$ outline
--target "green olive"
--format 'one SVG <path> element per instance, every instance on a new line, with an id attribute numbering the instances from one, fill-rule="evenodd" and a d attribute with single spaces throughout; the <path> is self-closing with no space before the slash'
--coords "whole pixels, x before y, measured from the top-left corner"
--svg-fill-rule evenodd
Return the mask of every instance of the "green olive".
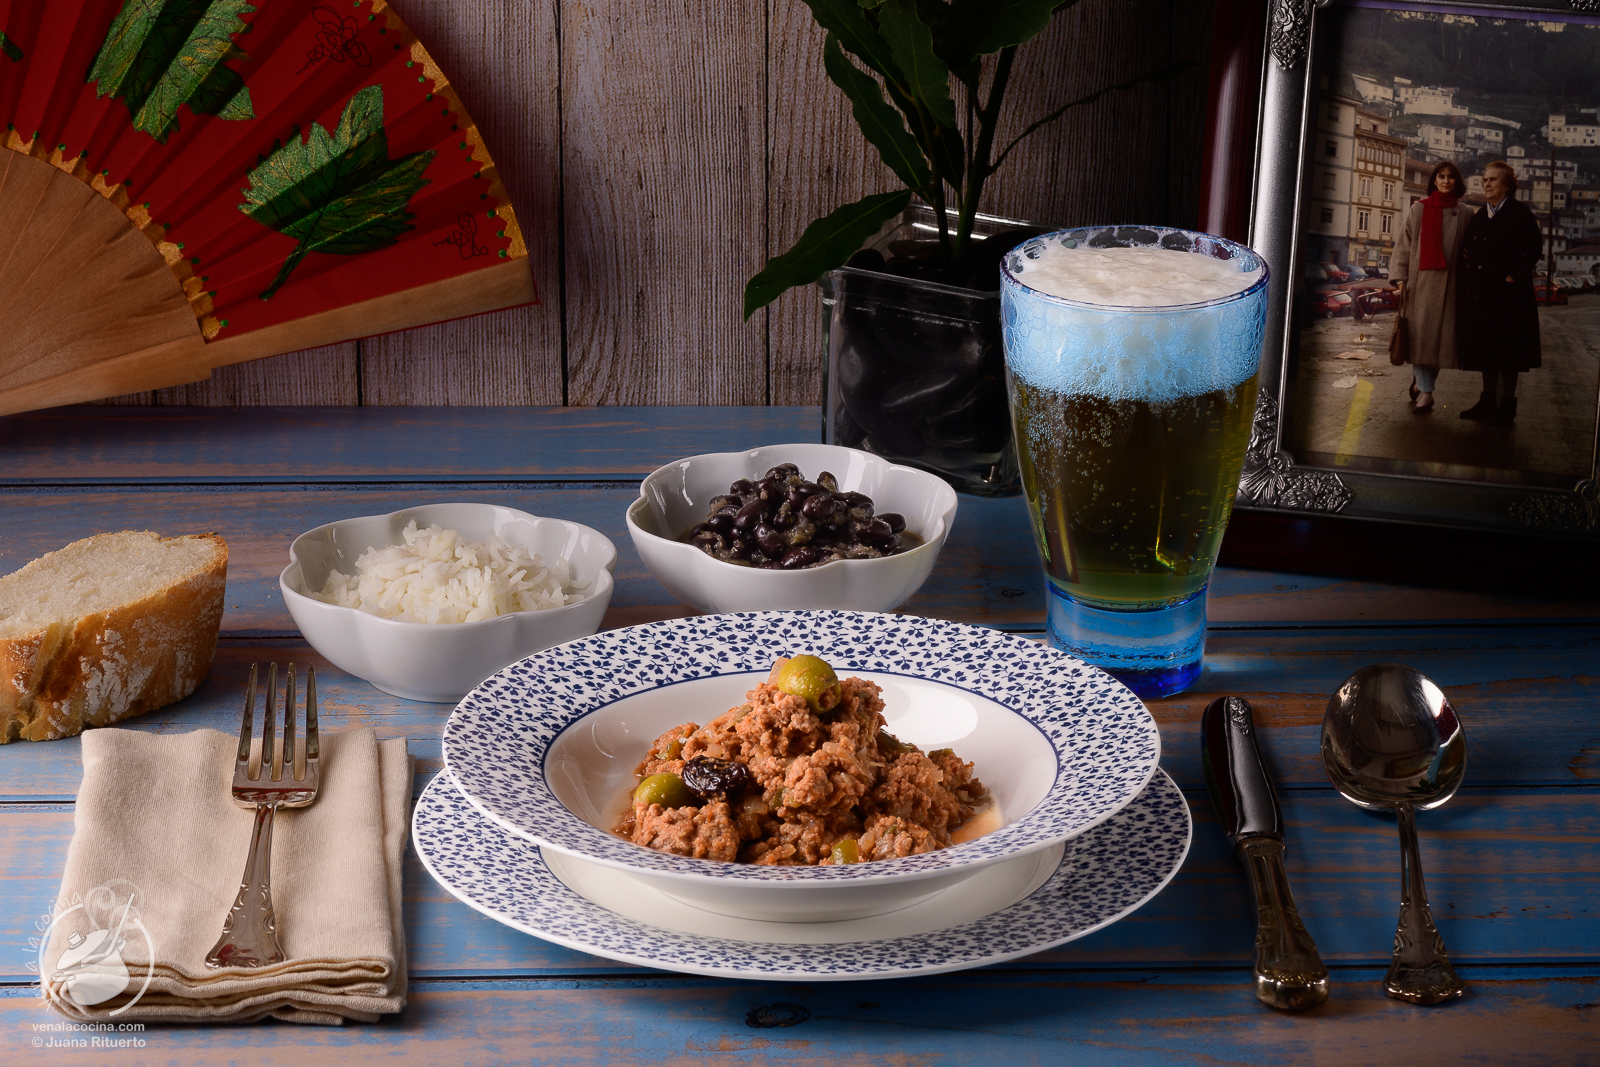
<path id="1" fill-rule="evenodd" d="M 845 865 L 859 862 L 859 851 L 857 839 L 845 838 L 835 843 L 832 850 L 831 858 L 834 865 Z"/>
<path id="2" fill-rule="evenodd" d="M 698 806 L 697 800 L 684 783 L 680 776 L 670 773 L 659 773 L 645 778 L 634 791 L 633 798 L 635 804 L 659 804 L 666 808 L 675 808 Z"/>
<path id="3" fill-rule="evenodd" d="M 880 729 L 877 735 L 877 741 L 880 751 L 889 755 L 897 755 L 917 750 L 915 745 L 902 741 L 884 729 Z"/>
<path id="4" fill-rule="evenodd" d="M 778 671 L 774 683 L 779 690 L 807 701 L 813 711 L 819 712 L 827 711 L 837 705 L 840 699 L 839 680 L 832 667 L 820 658 L 812 655 L 799 655 L 789 659 Z"/>

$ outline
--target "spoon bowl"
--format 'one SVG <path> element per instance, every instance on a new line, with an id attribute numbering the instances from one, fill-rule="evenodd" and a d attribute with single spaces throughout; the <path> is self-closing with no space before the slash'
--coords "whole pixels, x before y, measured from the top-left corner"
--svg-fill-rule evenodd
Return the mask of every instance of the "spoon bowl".
<path id="1" fill-rule="evenodd" d="M 1453 969 L 1428 907 L 1415 825 L 1415 810 L 1439 807 L 1453 796 L 1464 778 L 1466 762 L 1465 738 L 1457 713 L 1437 685 L 1415 670 L 1395 663 L 1365 667 L 1347 678 L 1329 701 L 1322 726 L 1322 754 L 1327 773 L 1336 790 L 1353 803 L 1368 810 L 1393 810 L 1397 817 L 1402 856 L 1402 895 L 1391 966 L 1383 984 L 1390 997 L 1422 1005 L 1437 1004 L 1463 996 L 1466 987 Z"/>
<path id="2" fill-rule="evenodd" d="M 1349 801 L 1368 810 L 1391 811 L 1401 801 L 1418 810 L 1429 810 L 1445 804 L 1459 788 L 1466 770 L 1466 744 L 1458 717 L 1444 693 L 1430 679 L 1411 668 L 1392 663 L 1365 667 L 1347 678 L 1330 700 L 1323 722 L 1322 755 L 1332 785 Z"/>

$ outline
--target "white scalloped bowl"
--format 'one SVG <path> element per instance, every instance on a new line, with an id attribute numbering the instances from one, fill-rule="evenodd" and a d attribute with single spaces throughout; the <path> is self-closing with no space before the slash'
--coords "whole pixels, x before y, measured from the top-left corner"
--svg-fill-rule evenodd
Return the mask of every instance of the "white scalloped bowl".
<path id="1" fill-rule="evenodd" d="M 535 652 L 596 632 L 611 598 L 617 553 L 614 544 L 600 532 L 578 523 L 485 503 L 439 503 L 333 522 L 299 535 L 290 546 L 290 563 L 280 575 L 280 591 L 294 621 L 310 645 L 334 665 L 392 695 L 428 702 L 453 704 L 496 671 Z M 356 559 L 370 548 L 403 544 L 403 529 L 414 519 L 421 528 L 434 524 L 457 531 L 468 541 L 484 541 L 493 534 L 538 554 L 547 561 L 563 557 L 571 563 L 576 581 L 584 584 L 578 602 L 547 610 L 514 612 L 478 622 L 434 624 L 385 619 L 354 608 L 326 603 L 306 595 L 307 588 L 322 589 L 331 570 L 357 574 Z"/>
<path id="2" fill-rule="evenodd" d="M 917 591 L 932 569 L 958 510 L 956 492 L 938 477 L 913 468 L 896 465 L 868 452 L 823 444 L 779 444 L 738 452 L 714 453 L 688 457 L 663 466 L 642 481 L 639 498 L 628 507 L 625 519 L 636 550 L 652 573 L 672 595 L 702 612 L 820 609 L 891 611 Z M 755 569 L 715 559 L 693 546 L 675 539 L 706 517 L 711 499 L 727 492 L 731 483 L 742 478 L 757 479 L 772 466 L 793 462 L 808 480 L 825 470 L 835 474 L 841 490 L 869 495 L 877 512 L 904 515 L 907 530 L 923 539 L 923 544 L 891 557 L 842 561 L 792 571 Z"/>
<path id="3" fill-rule="evenodd" d="M 1141 792 L 1159 761 L 1160 735 L 1147 708 L 1117 680 L 1043 644 L 979 627 L 883 613 L 809 611 L 703 616 L 608 631 L 537 654 L 496 674 L 463 699 L 444 728 L 445 766 L 470 803 L 497 824 L 547 850 L 643 883 L 684 903 L 715 913 L 771 921 L 833 921 L 884 913 L 921 901 L 989 866 L 1054 847 L 1111 817 Z M 771 867 L 689 858 L 646 849 L 609 832 L 625 810 L 638 762 L 659 735 L 687 720 L 702 724 L 743 701 L 745 692 L 764 679 L 775 656 L 819 654 L 843 677 L 862 676 L 882 686 L 889 731 L 926 749 L 948 747 L 970 762 L 997 802 L 1000 825 L 981 837 L 930 853 L 835 867 Z"/>

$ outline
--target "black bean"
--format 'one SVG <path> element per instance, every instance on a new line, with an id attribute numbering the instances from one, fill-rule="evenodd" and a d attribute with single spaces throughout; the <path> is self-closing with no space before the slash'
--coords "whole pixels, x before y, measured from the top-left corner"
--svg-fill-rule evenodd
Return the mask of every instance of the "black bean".
<path id="1" fill-rule="evenodd" d="M 769 520 L 774 527 L 781 530 L 792 528 L 799 520 L 799 515 L 786 506 L 781 508 Z"/>
<path id="2" fill-rule="evenodd" d="M 766 477 L 776 480 L 783 480 L 799 474 L 799 467 L 792 463 L 783 463 L 770 468 L 766 473 Z"/>
<path id="3" fill-rule="evenodd" d="M 753 532 L 757 543 L 764 555 L 775 560 L 781 558 L 787 547 L 787 543 L 781 534 L 772 527 L 762 524 L 757 526 Z"/>
<path id="4" fill-rule="evenodd" d="M 742 532 L 752 530 L 761 519 L 765 511 L 765 502 L 758 498 L 743 506 L 733 520 L 734 528 Z"/>
<path id="5" fill-rule="evenodd" d="M 726 535 L 732 531 L 734 523 L 734 516 L 724 511 L 714 515 L 706 521 L 705 526 L 709 529 L 718 533 Z"/>
<path id="6" fill-rule="evenodd" d="M 879 513 L 876 517 L 889 524 L 893 532 L 897 534 L 901 532 L 905 529 L 906 524 L 903 516 L 897 513 Z"/>
<path id="7" fill-rule="evenodd" d="M 730 494 L 736 494 L 742 497 L 750 495 L 756 491 L 756 487 L 754 483 L 747 479 L 738 479 L 730 485 Z"/>
<path id="8" fill-rule="evenodd" d="M 822 471 L 817 478 L 817 484 L 831 492 L 838 492 L 838 487 L 837 480 L 833 474 L 827 471 Z"/>
<path id="9" fill-rule="evenodd" d="M 889 523 L 880 518 L 876 518 L 860 527 L 857 532 L 859 537 L 864 541 L 876 543 L 886 542 L 895 534 Z"/>
<path id="10" fill-rule="evenodd" d="M 834 497 L 824 491 L 810 497 L 805 500 L 801 507 L 802 514 L 807 518 L 817 521 L 824 520 L 833 515 L 837 507 Z"/>
<path id="11" fill-rule="evenodd" d="M 796 569 L 803 568 L 817 561 L 818 553 L 808 546 L 797 546 L 789 550 L 782 558 L 781 564 L 784 569 Z"/>

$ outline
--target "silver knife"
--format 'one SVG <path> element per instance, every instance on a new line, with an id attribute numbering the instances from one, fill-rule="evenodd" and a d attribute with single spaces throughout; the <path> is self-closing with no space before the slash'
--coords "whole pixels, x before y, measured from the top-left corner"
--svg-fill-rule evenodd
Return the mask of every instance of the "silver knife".
<path id="1" fill-rule="evenodd" d="M 1266 1005 L 1287 1011 L 1298 1011 L 1321 1005 L 1329 996 L 1329 974 L 1294 905 L 1284 865 L 1284 834 L 1280 808 L 1257 746 L 1251 708 L 1245 699 L 1230 696 L 1216 699 L 1204 711 L 1201 724 L 1202 761 L 1209 794 L 1223 828 L 1249 876 L 1257 911 L 1254 972 L 1256 996 Z"/>

